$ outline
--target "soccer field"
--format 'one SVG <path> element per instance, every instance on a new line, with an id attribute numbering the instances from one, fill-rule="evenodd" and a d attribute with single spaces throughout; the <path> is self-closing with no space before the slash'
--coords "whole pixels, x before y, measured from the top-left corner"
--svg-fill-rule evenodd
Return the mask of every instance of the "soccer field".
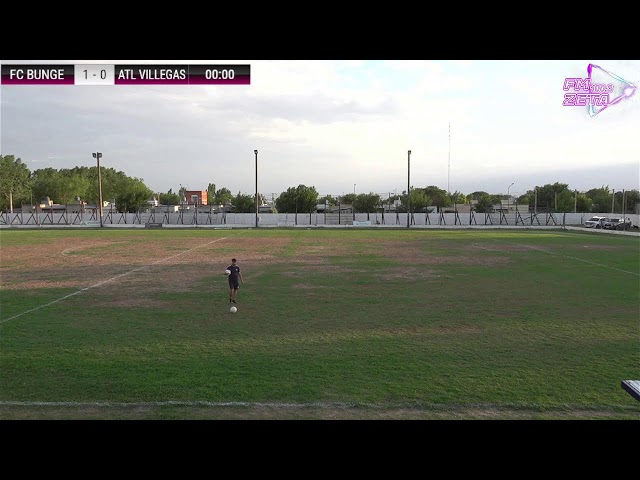
<path id="1" fill-rule="evenodd" d="M 640 237 L 550 230 L 207 229 L 104 229 L 0 229 L 0 419 L 623 419 L 640 419 L 640 403 L 621 388 L 621 380 L 640 379 Z M 222 273 L 235 256 L 244 278 L 238 294 L 238 313 L 229 313 L 227 277 Z"/>

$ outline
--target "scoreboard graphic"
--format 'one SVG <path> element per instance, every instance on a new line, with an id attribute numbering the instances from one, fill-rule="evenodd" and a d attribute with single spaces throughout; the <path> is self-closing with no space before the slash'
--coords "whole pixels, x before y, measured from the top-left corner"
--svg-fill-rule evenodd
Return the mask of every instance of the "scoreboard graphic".
<path id="1" fill-rule="evenodd" d="M 250 85 L 250 64 L 234 65 L 108 65 L 88 64 L 86 65 L 2 65 L 0 84 L 5 85 Z"/>

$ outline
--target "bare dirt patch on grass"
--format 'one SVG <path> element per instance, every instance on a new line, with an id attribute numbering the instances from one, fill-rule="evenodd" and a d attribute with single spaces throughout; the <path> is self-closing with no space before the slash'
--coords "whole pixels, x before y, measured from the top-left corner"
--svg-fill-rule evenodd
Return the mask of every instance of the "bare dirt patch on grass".
<path id="1" fill-rule="evenodd" d="M 443 276 L 439 271 L 430 269 L 409 268 L 405 269 L 394 268 L 388 270 L 384 273 L 380 273 L 373 275 L 376 278 L 386 280 L 415 280 L 427 278 L 435 278 Z"/>
<path id="2" fill-rule="evenodd" d="M 611 251 L 620 250 L 623 248 L 619 246 L 601 245 L 584 245 L 581 247 L 586 249 L 593 250 L 600 250 Z"/>
<path id="3" fill-rule="evenodd" d="M 46 280 L 28 280 L 28 281 L 12 283 L 4 283 L 0 284 L 0 290 L 22 290 L 20 291 L 29 290 L 55 288 L 80 288 L 81 282 L 77 280 L 54 281 Z"/>
<path id="4" fill-rule="evenodd" d="M 171 301 L 156 300 L 144 298 L 127 296 L 112 297 L 107 301 L 99 301 L 94 303 L 93 306 L 122 307 L 149 308 L 168 308 L 172 306 Z"/>
<path id="5" fill-rule="evenodd" d="M 502 244 L 493 243 L 473 243 L 473 247 L 482 250 L 501 253 L 512 252 L 528 252 L 532 250 L 541 250 L 541 248 L 535 246 L 529 245 Z"/>
<path id="6" fill-rule="evenodd" d="M 436 405 L 432 407 L 364 406 L 345 406 L 328 404 L 327 406 L 283 405 L 211 406 L 158 406 L 154 405 L 110 406 L 0 406 L 0 419 L 10 420 L 67 419 L 87 420 L 92 419 L 121 419 L 126 420 L 163 419 L 179 419 L 196 420 L 200 419 L 237 420 L 287 420 L 304 419 L 327 420 L 438 420 L 444 419 L 455 420 L 542 419 L 572 420 L 589 419 L 617 419 L 640 420 L 640 411 L 630 409 L 622 412 L 609 409 L 594 410 L 577 408 L 563 409 L 513 409 L 491 405 L 483 406 L 456 406 Z"/>
<path id="7" fill-rule="evenodd" d="M 456 334 L 460 333 L 471 334 L 477 334 L 481 333 L 481 329 L 479 327 L 470 325 L 462 325 L 442 326 L 443 325 L 434 327 L 434 330 L 439 333 L 448 334 Z"/>
<path id="8" fill-rule="evenodd" d="M 186 240 L 182 238 L 142 239 L 136 237 L 131 239 L 106 240 L 100 239 L 70 238 L 53 239 L 46 244 L 9 246 L 2 249 L 2 281 L 0 289 L 83 288 L 105 281 L 105 289 L 113 282 L 107 281 L 117 276 L 115 283 L 127 281 L 136 286 L 151 286 L 151 290 L 161 291 L 169 284 L 173 292 L 191 288 L 190 284 L 169 279 L 162 272 L 178 265 L 183 272 L 186 265 L 198 265 L 189 273 L 198 279 L 216 272 L 230 263 L 232 257 L 237 257 L 247 268 L 280 260 L 273 253 L 288 242 L 286 238 L 259 239 L 251 238 L 233 238 L 219 240 L 204 238 Z M 230 243 L 235 247 L 232 253 L 226 253 Z"/>
<path id="9" fill-rule="evenodd" d="M 311 290 L 315 290 L 323 288 L 328 288 L 328 287 L 320 285 L 314 285 L 306 283 L 297 283 L 299 284 L 295 284 L 292 286 L 294 289 Z"/>
<path id="10" fill-rule="evenodd" d="M 115 277 L 126 271 L 127 267 L 106 265 L 102 266 L 53 266 L 45 265 L 38 267 L 34 265 L 30 270 L 21 269 L 4 271 L 0 283 L 0 290 L 19 290 L 24 291 L 42 289 L 86 288 Z"/>
<path id="11" fill-rule="evenodd" d="M 479 327 L 468 325 L 453 325 L 447 326 L 439 325 L 437 326 L 417 326 L 402 328 L 386 328 L 379 330 L 383 335 L 396 336 L 409 336 L 422 335 L 443 334 L 448 335 L 461 334 L 477 334 L 481 333 L 481 329 Z"/>
<path id="12" fill-rule="evenodd" d="M 435 265 L 450 264 L 493 266 L 497 264 L 503 264 L 510 263 L 511 259 L 507 257 L 495 255 L 469 255 L 469 250 L 463 250 L 452 246 L 450 255 L 431 254 L 426 248 L 421 248 L 414 245 L 402 242 L 385 242 L 378 250 L 386 252 L 400 263 L 405 264 Z"/>

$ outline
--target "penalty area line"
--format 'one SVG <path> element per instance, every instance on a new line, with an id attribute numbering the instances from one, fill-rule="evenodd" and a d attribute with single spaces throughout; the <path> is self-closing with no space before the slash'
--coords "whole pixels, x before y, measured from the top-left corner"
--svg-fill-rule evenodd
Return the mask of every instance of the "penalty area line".
<path id="1" fill-rule="evenodd" d="M 34 308 L 0 321 L 1 324 L 20 317 L 29 313 L 42 309 L 69 298 L 118 279 L 144 269 L 172 259 L 191 252 L 196 249 L 204 247 L 230 237 L 226 236 L 212 241 L 205 244 L 199 245 L 190 249 L 171 256 L 156 261 L 150 264 L 139 267 L 100 282 L 59 298 L 48 303 Z"/>

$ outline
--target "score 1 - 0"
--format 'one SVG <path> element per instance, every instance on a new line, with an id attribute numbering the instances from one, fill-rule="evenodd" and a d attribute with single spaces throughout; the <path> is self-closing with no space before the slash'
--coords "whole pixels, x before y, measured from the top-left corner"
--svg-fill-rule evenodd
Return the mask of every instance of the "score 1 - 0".
<path id="1" fill-rule="evenodd" d="M 115 85 L 115 65 L 103 65 L 91 64 L 89 65 L 74 65 L 74 85 Z"/>

